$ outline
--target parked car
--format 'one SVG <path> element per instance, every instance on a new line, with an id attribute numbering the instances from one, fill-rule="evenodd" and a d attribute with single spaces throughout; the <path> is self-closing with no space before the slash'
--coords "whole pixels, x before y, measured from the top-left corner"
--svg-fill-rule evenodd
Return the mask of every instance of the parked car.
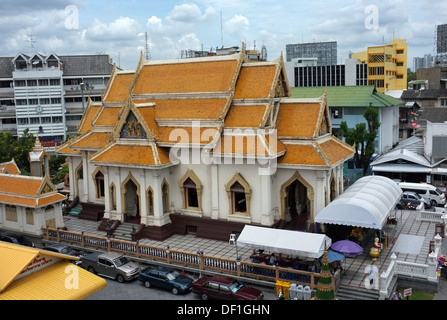
<path id="1" fill-rule="evenodd" d="M 444 194 L 447 199 L 447 185 L 443 184 L 438 185 L 436 186 L 443 194 L 444 192 Z"/>
<path id="2" fill-rule="evenodd" d="M 115 279 L 119 282 L 129 281 L 138 277 L 140 269 L 138 265 L 128 259 L 122 254 L 114 252 L 108 252 L 104 253 L 98 252 L 94 252 L 81 257 L 81 267 L 93 273 L 114 279 Z"/>
<path id="3" fill-rule="evenodd" d="M 84 251 L 78 250 L 68 245 L 64 244 L 52 244 L 47 246 L 43 249 L 53 252 L 69 255 L 79 257 L 81 258 L 87 254 Z M 81 260 L 77 260 L 76 262 L 75 260 L 75 264 L 79 265 L 81 264 Z"/>
<path id="4" fill-rule="evenodd" d="M 227 276 L 217 275 L 212 277 L 203 277 L 196 281 L 192 287 L 192 291 L 200 296 L 202 300 L 214 299 L 231 300 L 263 300 L 264 296 L 261 290 L 245 285 L 237 279 Z"/>
<path id="5" fill-rule="evenodd" d="M 0 236 L 0 241 L 3 241 L 16 244 L 32 247 L 35 247 L 34 243 L 28 238 L 26 236 L 18 234 L 13 234 L 1 233 Z"/>
<path id="6" fill-rule="evenodd" d="M 398 209 L 405 209 L 408 204 L 412 207 L 419 208 L 417 209 L 430 208 L 431 204 L 430 200 L 420 196 L 418 193 L 410 191 L 404 191 L 402 194 L 400 202 L 396 205 L 397 210 Z"/>
<path id="7" fill-rule="evenodd" d="M 171 291 L 175 295 L 182 293 L 186 293 L 191 291 L 194 281 L 193 279 L 187 276 L 183 275 L 177 270 L 170 268 L 158 266 L 150 266 L 140 271 L 139 276 L 139 280 L 143 282 L 144 286 L 148 288 L 155 287 Z"/>
<path id="8" fill-rule="evenodd" d="M 403 192 L 408 191 L 416 192 L 421 196 L 429 200 L 432 206 L 436 206 L 440 205 L 444 206 L 446 203 L 446 196 L 436 187 L 430 184 L 424 183 L 415 183 L 402 182 L 398 183 Z"/>

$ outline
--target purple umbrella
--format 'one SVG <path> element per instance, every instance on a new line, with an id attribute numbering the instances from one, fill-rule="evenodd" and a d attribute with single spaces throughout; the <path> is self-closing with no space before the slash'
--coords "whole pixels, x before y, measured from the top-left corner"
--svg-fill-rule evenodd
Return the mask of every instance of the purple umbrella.
<path id="1" fill-rule="evenodd" d="M 331 245 L 331 249 L 338 252 L 343 254 L 355 256 L 359 255 L 363 253 L 363 249 L 361 246 L 354 242 L 349 240 L 341 240 L 336 242 Z"/>

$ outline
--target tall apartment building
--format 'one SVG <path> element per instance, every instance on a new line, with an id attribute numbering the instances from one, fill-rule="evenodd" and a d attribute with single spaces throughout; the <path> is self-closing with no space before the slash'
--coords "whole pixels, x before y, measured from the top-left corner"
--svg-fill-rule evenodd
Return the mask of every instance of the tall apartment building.
<path id="1" fill-rule="evenodd" d="M 290 63 L 293 59 L 300 58 L 318 58 L 318 65 L 337 65 L 337 41 L 332 41 L 330 42 L 316 42 L 312 43 L 290 44 L 286 44 L 286 61 Z"/>
<path id="2" fill-rule="evenodd" d="M 434 59 L 432 55 L 431 54 L 427 54 L 423 56 L 425 57 L 417 57 L 413 58 L 413 72 L 417 72 L 418 69 L 422 69 L 431 68 L 434 61 Z"/>
<path id="3" fill-rule="evenodd" d="M 360 62 L 368 64 L 368 85 L 374 85 L 380 92 L 385 93 L 390 90 L 405 90 L 407 87 L 407 44 L 405 40 L 401 39 L 393 39 L 390 44 L 379 46 L 368 47 L 366 51 L 352 54 L 352 58 L 357 58 Z"/>
<path id="4" fill-rule="evenodd" d="M 30 55 L 20 53 L 14 57 L 0 57 L 0 131 L 10 132 L 15 136 L 22 136 L 25 130 L 29 129 L 32 134 L 38 133 L 42 146 L 50 147 L 58 144 L 64 140 L 67 134 L 75 134 L 83 113 L 88 97 L 94 101 L 100 101 L 114 67 L 108 55 L 85 55 L 59 56 L 54 53 L 47 55 L 37 53 Z"/>

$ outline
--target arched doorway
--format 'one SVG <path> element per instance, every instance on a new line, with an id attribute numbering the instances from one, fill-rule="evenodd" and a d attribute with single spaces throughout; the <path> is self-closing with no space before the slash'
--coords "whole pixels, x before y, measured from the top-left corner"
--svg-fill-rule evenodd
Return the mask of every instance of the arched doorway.
<path id="1" fill-rule="evenodd" d="M 294 176 L 281 186 L 282 213 L 281 217 L 283 221 L 283 227 L 287 229 L 305 231 L 310 231 L 313 221 L 313 195 L 314 193 L 312 187 L 296 172 Z"/>
<path id="2" fill-rule="evenodd" d="M 125 222 L 137 223 L 139 224 L 141 220 L 140 209 L 140 195 L 139 188 L 136 183 L 132 179 L 128 179 L 124 184 L 123 203 L 123 213 L 125 214 L 124 218 Z"/>

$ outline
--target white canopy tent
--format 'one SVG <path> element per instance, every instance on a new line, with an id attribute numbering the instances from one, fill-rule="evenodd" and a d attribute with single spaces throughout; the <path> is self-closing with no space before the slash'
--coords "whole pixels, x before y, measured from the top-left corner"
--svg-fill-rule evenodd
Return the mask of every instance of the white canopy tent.
<path id="1" fill-rule="evenodd" d="M 246 225 L 239 236 L 236 242 L 238 246 L 264 250 L 277 253 L 288 254 L 301 257 L 318 258 L 322 256 L 326 245 L 326 249 L 330 247 L 332 243 L 330 238 L 324 234 L 320 234 L 304 232 L 270 228 Z"/>
<path id="2" fill-rule="evenodd" d="M 391 179 L 381 176 L 366 176 L 357 181 L 343 193 L 317 214 L 315 222 L 319 223 L 334 224 L 376 229 L 381 229 L 384 225 L 390 212 L 394 209 L 396 204 L 400 200 L 402 192 L 401 188 Z"/>

